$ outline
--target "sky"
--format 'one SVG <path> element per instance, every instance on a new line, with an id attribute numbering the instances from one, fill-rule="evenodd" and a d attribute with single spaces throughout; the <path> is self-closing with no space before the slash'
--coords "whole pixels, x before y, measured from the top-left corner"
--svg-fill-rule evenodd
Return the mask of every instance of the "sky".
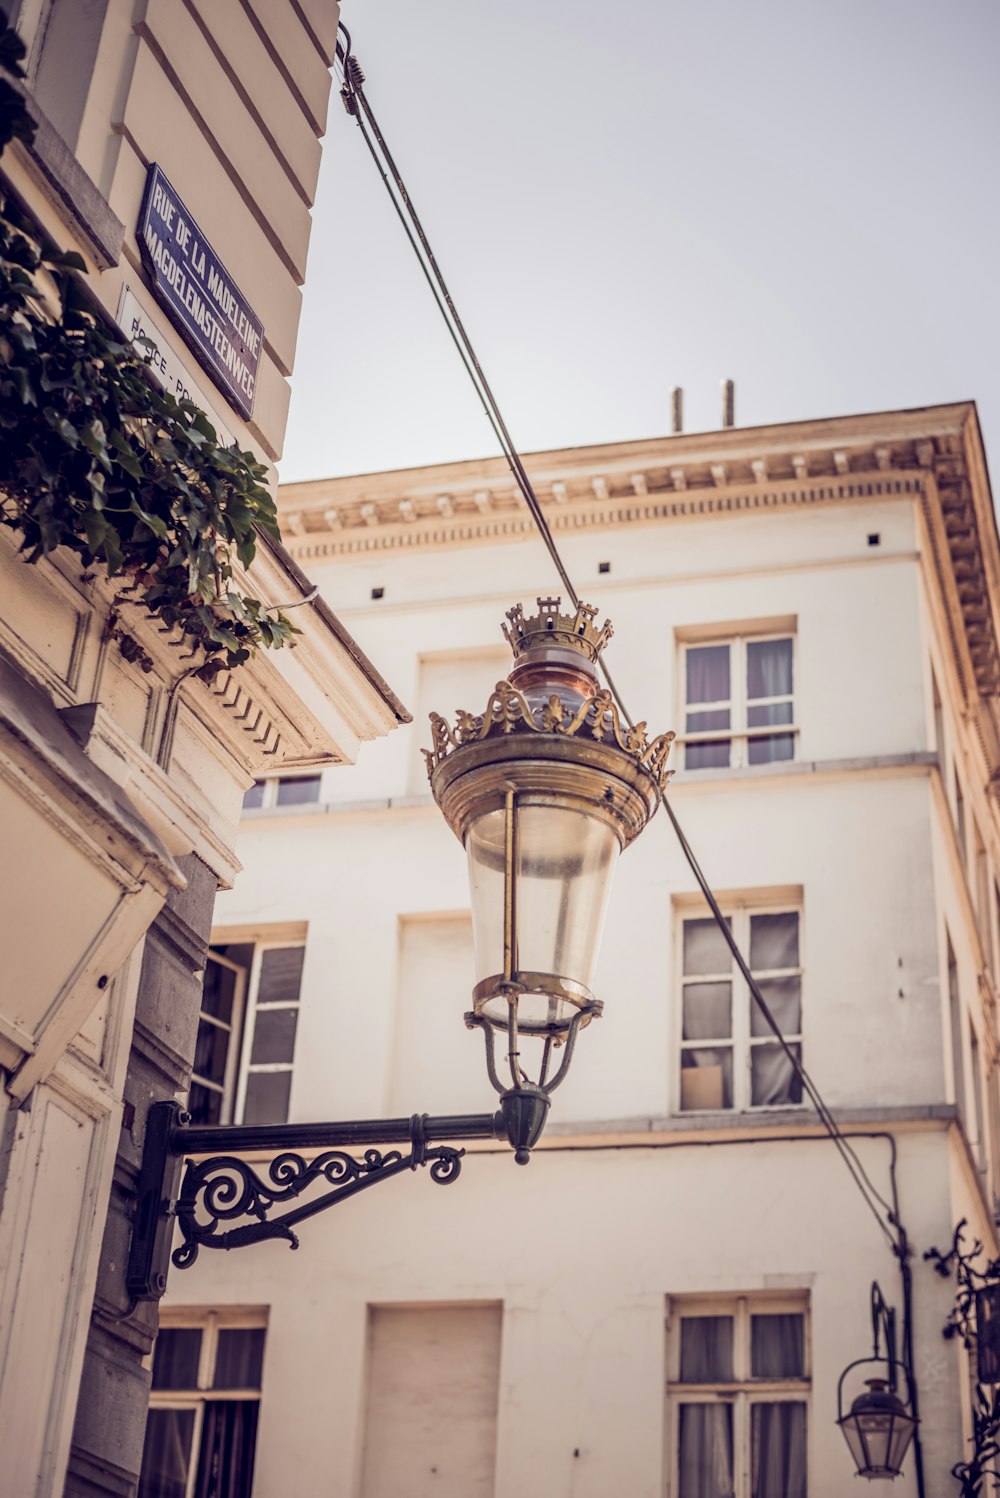
<path id="1" fill-rule="evenodd" d="M 520 451 L 652 437 L 669 431 L 669 388 L 683 386 L 687 431 L 721 425 L 720 380 L 735 379 L 737 426 L 976 399 L 988 449 L 1000 464 L 1000 300 L 997 290 L 1000 236 L 1000 5 L 992 0 L 565 0 L 341 0 L 369 98 Z M 301 480 L 493 455 L 498 449 L 359 131 L 343 109 L 334 86 L 319 184 L 281 480 Z"/>

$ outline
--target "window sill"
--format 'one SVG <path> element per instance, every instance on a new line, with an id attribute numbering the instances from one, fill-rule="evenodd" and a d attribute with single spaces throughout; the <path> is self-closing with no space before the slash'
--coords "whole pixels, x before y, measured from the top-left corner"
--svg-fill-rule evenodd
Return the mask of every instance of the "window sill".
<path id="1" fill-rule="evenodd" d="M 814 761 L 790 760 L 750 766 L 687 770 L 677 766 L 675 779 L 669 784 L 672 791 L 685 784 L 702 784 L 720 781 L 731 782 L 736 780 L 817 774 L 840 774 L 846 772 L 880 771 L 905 768 L 929 768 L 937 764 L 937 754 L 926 751 L 917 751 L 912 753 Z"/>
<path id="2" fill-rule="evenodd" d="M 81 166 L 75 156 L 27 90 L 20 89 L 26 105 L 37 126 L 34 142 L 30 146 L 16 141 L 12 146 L 46 193 L 86 239 L 99 268 L 106 269 L 118 264 L 121 257 L 125 228 L 99 190 Z"/>

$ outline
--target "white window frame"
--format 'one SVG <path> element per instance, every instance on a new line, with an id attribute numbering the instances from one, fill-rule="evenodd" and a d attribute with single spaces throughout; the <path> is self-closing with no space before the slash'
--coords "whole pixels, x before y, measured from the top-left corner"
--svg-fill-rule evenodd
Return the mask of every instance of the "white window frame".
<path id="1" fill-rule="evenodd" d="M 803 1102 L 782 1104 L 752 1104 L 751 1099 L 751 1054 L 755 1047 L 778 1044 L 772 1032 L 757 1036 L 751 1035 L 751 1012 L 754 1001 L 733 957 L 729 971 L 724 973 L 688 975 L 684 973 L 684 922 L 713 918 L 706 907 L 680 907 L 676 913 L 676 963 L 675 992 L 677 996 L 674 1032 L 676 1095 L 675 1114 L 685 1118 L 720 1112 L 731 1113 L 796 1110 L 803 1106 Z M 727 1043 L 724 1039 L 716 1043 L 709 1039 L 686 1041 L 683 1036 L 683 993 L 689 983 L 732 982 L 732 1035 L 728 1043 L 732 1053 L 732 1106 L 720 1109 L 681 1109 L 682 1054 L 685 1050 L 724 1049 Z M 803 905 L 801 900 L 781 900 L 771 904 L 757 900 L 745 902 L 729 900 L 722 908 L 723 916 L 728 918 L 739 949 L 749 964 L 751 917 L 757 915 L 796 914 L 798 921 L 799 965 L 794 968 L 752 971 L 755 979 L 798 976 L 800 983 L 800 1030 L 784 1036 L 789 1043 L 798 1045 L 802 1064 L 806 1023 L 803 953 Z"/>
<path id="2" fill-rule="evenodd" d="M 667 1367 L 665 1428 L 667 1435 L 667 1498 L 676 1498 L 680 1491 L 679 1474 L 680 1405 L 685 1404 L 717 1405 L 722 1401 L 733 1403 L 733 1498 L 751 1498 L 751 1408 L 754 1404 L 786 1402 L 806 1404 L 807 1459 L 811 1441 L 811 1323 L 808 1293 L 774 1295 L 766 1293 L 723 1296 L 698 1296 L 670 1297 L 667 1312 Z M 730 1315 L 733 1319 L 733 1382 L 701 1384 L 680 1382 L 681 1321 L 686 1317 L 706 1317 Z M 751 1377 L 751 1317 L 755 1314 L 795 1314 L 803 1317 L 804 1376 L 771 1380 Z"/>
<path id="3" fill-rule="evenodd" d="M 289 1062 L 250 1063 L 258 1009 L 269 1011 L 284 1009 L 301 1010 L 302 994 L 302 982 L 300 986 L 298 998 L 294 1001 L 283 1000 L 259 1005 L 259 988 L 264 951 L 292 948 L 306 948 L 305 938 L 294 940 L 287 939 L 273 940 L 262 939 L 255 942 L 249 975 L 248 992 L 234 1102 L 234 1117 L 237 1122 L 243 1121 L 247 1090 L 250 1076 L 259 1073 L 294 1073 L 294 1055 Z"/>
<path id="4" fill-rule="evenodd" d="M 221 1086 L 193 1071 L 192 1082 L 211 1092 L 221 1093 L 222 1101 L 219 1123 L 228 1124 L 233 1122 L 233 1102 L 245 1037 L 248 976 L 246 969 L 211 949 L 205 962 L 212 961 L 234 973 L 237 979 L 233 1002 L 232 1021 L 229 1025 L 199 1009 L 199 1029 L 203 1022 L 215 1028 L 228 1030 L 230 1034 L 223 1085 Z"/>
<path id="5" fill-rule="evenodd" d="M 201 1330 L 196 1390 L 149 1390 L 149 1411 L 171 1409 L 195 1412 L 186 1498 L 193 1498 L 200 1459 L 206 1403 L 227 1401 L 260 1402 L 262 1389 L 238 1389 L 213 1388 L 212 1383 L 217 1358 L 220 1330 L 268 1330 L 267 1311 L 202 1311 L 194 1312 L 164 1308 L 160 1313 L 159 1330 Z M 155 1351 L 155 1342 L 146 1364 L 151 1370 Z"/>
<path id="6" fill-rule="evenodd" d="M 194 1074 L 191 1080 L 213 1092 L 222 1092 L 221 1123 L 242 1123 L 250 1075 L 268 1072 L 294 1072 L 295 1058 L 287 1062 L 250 1062 L 258 1010 L 301 1009 L 302 983 L 297 1001 L 281 1000 L 261 1005 L 258 1001 L 264 951 L 289 948 L 306 949 L 306 936 L 273 938 L 261 937 L 213 942 L 207 958 L 236 973 L 241 980 L 234 1003 L 234 1024 L 226 1027 L 202 1011 L 198 1019 L 222 1028 L 230 1028 L 232 1037 L 227 1058 L 225 1080 L 222 1088 Z M 249 968 L 243 967 L 214 949 L 219 945 L 253 946 L 253 952 Z"/>
<path id="7" fill-rule="evenodd" d="M 277 809 L 283 812 L 289 811 L 296 812 L 306 808 L 323 805 L 323 792 L 322 773 L 311 770 L 300 775 L 274 775 L 261 778 L 260 782 L 255 781 L 254 785 L 263 783 L 263 793 L 260 807 L 242 807 L 242 815 Z M 303 779 L 320 781 L 316 801 L 297 802 L 278 806 L 278 792 L 281 784 Z M 248 786 L 247 791 L 253 788 Z"/>
<path id="8" fill-rule="evenodd" d="M 675 742 L 686 750 L 688 743 L 730 742 L 729 766 L 692 768 L 688 773 L 698 774 L 710 769 L 741 769 L 749 766 L 749 744 L 751 740 L 783 735 L 792 735 L 793 751 L 790 760 L 765 761 L 764 765 L 790 763 L 797 759 L 799 728 L 795 720 L 798 673 L 797 631 L 789 626 L 781 629 L 757 632 L 749 631 L 719 636 L 694 637 L 680 641 L 678 723 L 682 726 Z M 785 639 L 791 640 L 793 692 L 776 697 L 752 699 L 755 707 L 792 700 L 792 723 L 749 728 L 747 722 L 747 645 Z M 730 651 L 730 699 L 689 705 L 687 699 L 687 651 L 726 645 Z M 730 715 L 730 728 L 687 732 L 687 712 L 709 712 L 728 708 Z"/>

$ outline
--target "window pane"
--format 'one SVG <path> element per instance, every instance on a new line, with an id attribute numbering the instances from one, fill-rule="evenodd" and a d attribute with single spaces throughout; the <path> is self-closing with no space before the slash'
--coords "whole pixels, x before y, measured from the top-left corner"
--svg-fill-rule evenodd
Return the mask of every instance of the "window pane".
<path id="1" fill-rule="evenodd" d="M 804 1403 L 788 1401 L 771 1403 L 756 1403 L 751 1406 L 751 1498 L 806 1498 L 806 1407 Z"/>
<path id="2" fill-rule="evenodd" d="M 681 1111 L 732 1108 L 732 1054 L 729 1048 L 686 1049 L 682 1052 L 681 1089 Z"/>
<path id="3" fill-rule="evenodd" d="M 243 1119 L 245 1123 L 261 1123 L 286 1122 L 288 1115 L 291 1079 L 291 1071 L 276 1072 L 255 1072 L 248 1076 Z"/>
<path id="4" fill-rule="evenodd" d="M 731 1316 L 684 1316 L 680 1323 L 680 1381 L 688 1383 L 733 1382 L 733 1320 Z"/>
<path id="5" fill-rule="evenodd" d="M 775 1106 L 801 1103 L 802 1097 L 801 1082 L 790 1061 L 781 1047 L 776 1045 L 755 1045 L 751 1050 L 751 1102 L 753 1106 Z M 800 1049 L 797 1045 L 790 1048 L 798 1059 Z"/>
<path id="6" fill-rule="evenodd" d="M 187 1110 L 191 1117 L 192 1124 L 212 1124 L 220 1122 L 222 1109 L 222 1094 L 193 1082 L 190 1089 L 187 1104 Z"/>
<path id="7" fill-rule="evenodd" d="M 227 1023 L 231 1023 L 236 989 L 237 974 L 231 969 L 214 960 L 210 955 L 206 961 L 201 1007 L 204 1012 L 222 1020 Z"/>
<path id="8" fill-rule="evenodd" d="M 209 1401 L 205 1406 L 198 1475 L 195 1490 L 196 1498 L 249 1498 L 252 1492 L 255 1449 L 259 1404 L 257 1400 L 242 1401 Z"/>
<path id="9" fill-rule="evenodd" d="M 194 1410 L 152 1409 L 148 1413 L 141 1471 L 137 1498 L 186 1498 L 195 1416 Z"/>
<path id="10" fill-rule="evenodd" d="M 723 708 L 686 713 L 686 734 L 728 729 L 731 727 L 729 708 Z"/>
<path id="11" fill-rule="evenodd" d="M 251 1064 L 266 1063 L 290 1062 L 293 1058 L 298 1015 L 298 1008 L 286 1009 L 259 1009 L 256 1016 L 251 1059 Z"/>
<path id="12" fill-rule="evenodd" d="M 731 695 L 730 686 L 730 646 L 724 645 L 690 648 L 686 652 L 686 700 L 688 704 L 728 701 Z"/>
<path id="13" fill-rule="evenodd" d="M 713 918 L 688 920 L 683 923 L 683 970 L 685 975 L 718 974 L 730 973 L 732 966 L 732 957 L 725 937 Z"/>
<path id="14" fill-rule="evenodd" d="M 260 1389 L 265 1335 L 265 1328 L 232 1328 L 219 1331 L 213 1389 Z"/>
<path id="15" fill-rule="evenodd" d="M 799 967 L 798 914 L 794 912 L 755 915 L 751 916 L 750 955 L 750 967 L 753 972 Z"/>
<path id="16" fill-rule="evenodd" d="M 688 1040 L 723 1039 L 731 1037 L 731 983 L 697 983 L 685 985 L 683 992 L 683 1039 Z"/>
<path id="17" fill-rule="evenodd" d="M 685 745 L 685 769 L 694 770 L 705 768 L 728 768 L 730 763 L 730 739 L 705 742 L 690 742 Z"/>
<path id="18" fill-rule="evenodd" d="M 793 760 L 795 737 L 791 734 L 777 734 L 748 739 L 748 762 L 750 765 Z"/>
<path id="19" fill-rule="evenodd" d="M 231 1032 L 209 1021 L 203 1021 L 199 1025 L 193 1067 L 195 1074 L 202 1079 L 214 1082 L 221 1086 L 224 1082 Z"/>
<path id="20" fill-rule="evenodd" d="M 152 1389 L 196 1389 L 202 1332 L 199 1328 L 164 1328 L 159 1331 L 155 1345 L 152 1378 Z"/>
<path id="21" fill-rule="evenodd" d="M 748 705 L 747 722 L 748 728 L 756 728 L 774 725 L 789 724 L 793 723 L 793 704 L 789 701 L 783 701 L 754 706 Z"/>
<path id="22" fill-rule="evenodd" d="M 258 994 L 257 998 L 258 1004 L 287 1001 L 295 1002 L 299 999 L 305 947 L 265 948 L 262 956 Z"/>
<path id="23" fill-rule="evenodd" d="M 732 1404 L 681 1404 L 679 1411 L 678 1498 L 733 1498 L 734 1488 L 733 1459 L 733 1419 Z"/>
<path id="24" fill-rule="evenodd" d="M 251 787 L 247 789 L 244 795 L 242 804 L 244 809 L 248 809 L 262 806 L 265 787 L 265 781 L 259 779 Z"/>
<path id="25" fill-rule="evenodd" d="M 319 800 L 321 776 L 310 776 L 279 779 L 276 798 L 276 805 L 287 805 L 311 803 Z"/>
<path id="26" fill-rule="evenodd" d="M 776 697 L 789 695 L 793 692 L 792 671 L 792 638 L 751 641 L 747 643 L 747 692 L 748 700 L 765 697 Z"/>
<path id="27" fill-rule="evenodd" d="M 781 1031 L 786 1037 L 799 1034 L 801 1029 L 800 977 L 792 977 L 760 980 L 759 985 L 762 995 Z M 773 1035 L 773 1031 L 751 998 L 751 1033 L 753 1037 Z"/>
<path id="28" fill-rule="evenodd" d="M 751 1316 L 751 1373 L 754 1378 L 782 1378 L 803 1376 L 805 1371 L 804 1336 L 804 1317 L 798 1313 L 756 1314 Z"/>

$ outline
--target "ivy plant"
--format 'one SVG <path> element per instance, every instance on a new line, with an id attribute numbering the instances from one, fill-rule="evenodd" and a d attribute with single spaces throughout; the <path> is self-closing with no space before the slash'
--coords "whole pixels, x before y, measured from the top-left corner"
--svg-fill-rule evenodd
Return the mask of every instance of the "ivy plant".
<path id="1" fill-rule="evenodd" d="M 178 629 L 204 652 L 199 672 L 209 680 L 219 669 L 241 665 L 260 648 L 280 647 L 297 631 L 285 616 L 246 592 L 237 578 L 237 564 L 247 570 L 255 556 L 256 528 L 279 537 L 276 510 L 263 467 L 252 453 L 221 445 L 215 429 L 198 406 L 160 391 L 151 379 L 147 360 L 95 310 L 76 274 L 87 269 L 79 255 L 53 253 L 32 221 L 0 189 L 0 522 L 20 533 L 20 555 L 33 564 L 64 546 L 78 554 L 89 571 L 99 568 L 122 583 L 121 596 L 142 605 L 166 627 Z M 35 128 L 17 87 L 0 78 L 0 151 L 15 137 L 30 142 Z M 23 46 L 0 12 L 0 67 L 14 78 L 22 77 Z"/>

